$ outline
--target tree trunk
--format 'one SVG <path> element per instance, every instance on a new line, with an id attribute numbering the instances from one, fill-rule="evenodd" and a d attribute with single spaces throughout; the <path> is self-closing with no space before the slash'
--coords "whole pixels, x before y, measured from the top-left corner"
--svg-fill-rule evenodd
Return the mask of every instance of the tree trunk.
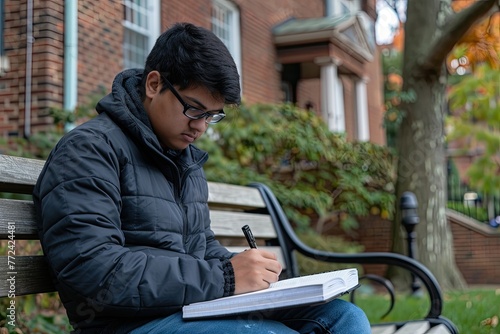
<path id="1" fill-rule="evenodd" d="M 465 282 L 456 265 L 455 260 L 452 234 L 445 215 L 446 201 L 446 183 L 447 177 L 444 127 L 446 70 L 444 65 L 445 58 L 458 40 L 472 24 L 488 12 L 495 4 L 495 0 L 480 1 L 457 15 L 450 10 L 450 1 L 424 0 L 408 0 L 407 19 L 405 26 L 405 46 L 403 68 L 403 93 L 412 93 L 415 100 L 403 100 L 402 109 L 404 117 L 397 136 L 398 160 L 398 178 L 396 193 L 398 200 L 404 191 L 410 191 L 415 193 L 419 205 L 418 210 L 420 221 L 416 228 L 417 238 L 417 251 L 416 258 L 429 268 L 437 278 L 443 289 L 465 287 Z M 396 217 L 393 228 L 393 251 L 407 254 L 406 233 L 401 225 L 401 215 L 398 201 L 396 205 Z"/>
<path id="2" fill-rule="evenodd" d="M 417 101 L 411 104 L 407 104 L 405 110 L 407 114 L 400 129 L 398 137 L 398 152 L 399 150 L 397 197 L 399 199 L 404 191 L 411 191 L 416 195 L 419 207 L 417 211 L 421 222 L 416 226 L 417 242 L 417 251 L 416 258 L 427 266 L 434 274 L 443 288 L 461 288 L 465 286 L 464 281 L 456 266 L 455 261 L 452 234 L 445 215 L 446 199 L 446 182 L 447 176 L 444 137 L 444 113 L 442 104 L 444 100 L 444 85 L 440 81 L 440 77 L 413 78 L 404 80 L 408 82 L 406 89 L 414 91 L 417 97 Z M 399 212 L 394 227 L 394 250 L 400 252 L 407 249 L 406 238 L 406 232 L 401 225 L 401 216 Z M 399 210 L 399 200 L 397 204 Z"/>

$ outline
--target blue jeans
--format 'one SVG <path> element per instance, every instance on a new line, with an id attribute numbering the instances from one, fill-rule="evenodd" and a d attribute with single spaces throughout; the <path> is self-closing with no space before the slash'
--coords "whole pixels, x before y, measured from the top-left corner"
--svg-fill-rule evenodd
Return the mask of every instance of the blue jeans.
<path id="1" fill-rule="evenodd" d="M 371 334 L 370 325 L 363 311 L 355 305 L 340 299 L 336 299 L 328 303 L 315 306 L 308 306 L 300 308 L 285 309 L 267 314 L 253 313 L 228 318 L 188 321 L 182 320 L 182 312 L 154 320 L 134 330 L 129 334 L 199 334 L 203 333 L 238 334 L 260 334 L 267 333 L 272 334 L 307 333 L 357 334 Z"/>

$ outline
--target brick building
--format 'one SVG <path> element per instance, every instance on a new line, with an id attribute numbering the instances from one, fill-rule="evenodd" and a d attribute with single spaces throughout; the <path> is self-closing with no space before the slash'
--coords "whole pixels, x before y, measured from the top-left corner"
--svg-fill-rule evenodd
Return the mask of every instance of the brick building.
<path id="1" fill-rule="evenodd" d="M 345 132 L 349 140 L 368 140 L 381 144 L 386 143 L 382 126 L 382 96 L 379 60 L 374 41 L 375 0 L 251 0 L 108 0 L 0 0 L 0 137 L 27 136 L 51 126 L 50 108 L 72 110 L 79 105 L 88 103 L 90 96 L 108 91 L 117 72 L 129 67 L 142 67 L 146 56 L 159 34 L 174 22 L 187 21 L 211 29 L 226 43 L 236 61 L 241 75 L 243 100 L 246 104 L 291 101 L 302 107 L 308 106 L 323 116 L 332 131 Z"/>
<path id="2" fill-rule="evenodd" d="M 243 100 L 247 103 L 293 101 L 303 108 L 307 105 L 323 116 L 333 131 L 345 132 L 349 140 L 368 140 L 381 144 L 386 143 L 382 125 L 383 110 L 382 79 L 378 53 L 374 47 L 375 0 L 127 0 L 0 0 L 0 138 L 24 136 L 46 129 L 53 124 L 49 114 L 49 108 L 64 108 L 71 110 L 78 105 L 87 103 L 92 95 L 108 91 L 116 73 L 126 68 L 143 66 L 145 57 L 159 34 L 174 22 L 188 21 L 212 30 L 229 46 L 241 73 Z M 478 231 L 472 223 L 464 224 L 448 216 L 454 235 L 458 266 L 469 284 L 498 284 L 499 268 L 487 254 L 494 254 L 498 247 L 498 231 Z M 390 223 L 371 218 L 355 239 L 366 247 L 366 251 L 390 251 Z M 341 230 L 331 232 L 341 236 Z"/>

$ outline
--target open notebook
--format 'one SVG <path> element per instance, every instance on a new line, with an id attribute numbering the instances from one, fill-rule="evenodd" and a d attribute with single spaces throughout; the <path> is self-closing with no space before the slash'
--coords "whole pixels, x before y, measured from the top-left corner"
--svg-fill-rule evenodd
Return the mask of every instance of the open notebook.
<path id="1" fill-rule="evenodd" d="M 351 268 L 282 280 L 272 284 L 268 289 L 201 302 L 190 304 L 183 307 L 183 319 L 195 319 L 209 317 L 227 316 L 255 311 L 263 311 L 295 306 L 311 304 L 323 303 L 338 297 L 352 290 L 358 286 L 358 273 L 357 269 Z"/>

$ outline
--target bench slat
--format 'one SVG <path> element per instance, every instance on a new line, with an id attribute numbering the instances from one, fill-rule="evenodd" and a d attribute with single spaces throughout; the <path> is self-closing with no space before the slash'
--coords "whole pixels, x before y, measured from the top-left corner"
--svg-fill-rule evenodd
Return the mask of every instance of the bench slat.
<path id="1" fill-rule="evenodd" d="M 426 332 L 430 327 L 430 325 L 428 321 L 417 321 L 415 322 L 411 322 L 407 323 L 402 327 L 393 334 L 425 334 Z"/>
<path id="2" fill-rule="evenodd" d="M 0 281 L 2 282 L 0 285 L 0 297 L 5 297 L 9 295 L 10 285 L 8 279 L 14 276 L 15 278 L 15 295 L 17 296 L 36 293 L 51 292 L 56 290 L 55 289 L 50 276 L 48 266 L 43 256 L 17 256 L 13 259 L 15 270 L 9 269 L 7 256 L 0 256 Z"/>
<path id="3" fill-rule="evenodd" d="M 277 259 L 280 263 L 282 266 L 284 271 L 286 268 L 286 264 L 284 260 L 284 257 L 282 249 L 278 246 L 262 246 L 257 248 L 262 249 L 263 249 L 271 252 L 277 255 Z M 231 247 L 226 247 L 230 252 L 239 253 L 244 251 L 249 248 L 248 247 L 240 246 L 229 246 Z"/>
<path id="4" fill-rule="evenodd" d="M 269 215 L 244 213 L 224 211 L 212 210 L 210 212 L 212 229 L 217 236 L 222 237 L 243 237 L 243 233 L 241 229 L 243 225 L 248 224 L 252 230 L 253 233 L 256 238 L 264 238 L 268 239 L 276 237 L 276 232 L 273 226 L 271 218 Z"/>
<path id="5" fill-rule="evenodd" d="M 0 155 L 0 191 L 7 192 L 31 194 L 33 188 L 45 162 L 41 160 L 24 158 L 5 155 Z"/>
<path id="6" fill-rule="evenodd" d="M 12 192 L 30 194 L 43 167 L 45 162 L 44 160 L 33 159 L 0 154 L 0 192 Z M 236 206 L 243 208 L 265 208 L 265 204 L 258 190 L 254 188 L 243 186 L 225 184 L 212 182 L 208 182 L 209 192 L 209 203 Z"/>
<path id="7" fill-rule="evenodd" d="M 0 240 L 4 240 L 8 239 L 10 229 L 9 228 L 9 223 L 15 225 L 15 233 L 16 239 L 23 240 L 37 240 L 38 238 L 35 216 L 34 205 L 31 201 L 19 200 L 0 199 Z"/>
<path id="8" fill-rule="evenodd" d="M 450 332 L 444 324 L 440 324 L 431 328 L 430 327 L 430 323 L 426 321 L 419 321 L 417 322 L 411 322 L 406 324 L 398 330 L 396 324 L 376 325 L 371 326 L 371 334 L 402 334 L 400 333 L 409 334 L 450 334 Z"/>
<path id="9" fill-rule="evenodd" d="M 382 325 L 372 326 L 371 329 L 371 334 L 391 334 L 395 333 L 396 329 L 396 325 L 392 324 L 388 324 L 390 325 Z"/>
<path id="10" fill-rule="evenodd" d="M 263 238 L 268 239 L 276 237 L 276 233 L 269 215 L 215 210 L 211 210 L 212 229 L 217 236 L 224 237 L 243 237 L 241 227 L 247 223 L 252 229 L 256 238 Z M 20 200 L 0 199 L 0 235 L 0 240 L 6 240 L 9 234 L 9 223 L 14 223 L 16 236 L 20 240 L 38 240 L 37 229 L 35 219 L 35 212 L 33 203 L 30 201 Z"/>
<path id="11" fill-rule="evenodd" d="M 439 325 L 433 327 L 425 334 L 450 334 L 450 332 L 447 327 L 443 324 L 439 324 Z"/>
<path id="12" fill-rule="evenodd" d="M 239 207 L 242 209 L 246 209 L 265 208 L 266 206 L 258 190 L 250 187 L 226 184 L 212 182 L 208 182 L 209 194 L 208 203 L 213 206 L 220 205 L 234 207 Z"/>

